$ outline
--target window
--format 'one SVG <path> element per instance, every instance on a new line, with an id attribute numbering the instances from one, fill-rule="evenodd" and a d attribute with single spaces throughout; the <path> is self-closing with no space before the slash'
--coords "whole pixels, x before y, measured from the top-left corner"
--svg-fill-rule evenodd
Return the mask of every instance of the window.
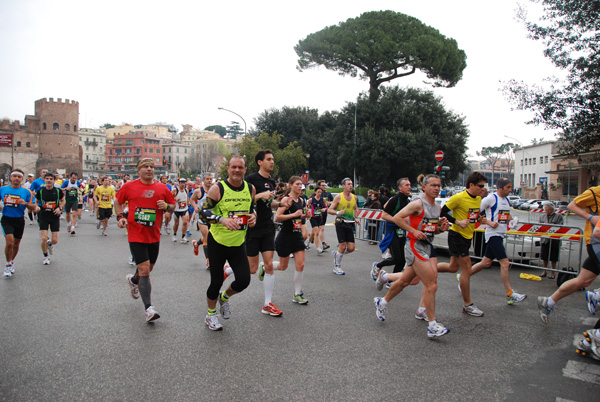
<path id="1" fill-rule="evenodd" d="M 26 145 L 26 147 L 30 148 L 31 147 L 31 143 L 29 142 L 27 142 Z"/>
<path id="2" fill-rule="evenodd" d="M 77 125 L 74 125 L 74 132 L 77 132 Z"/>
<path id="3" fill-rule="evenodd" d="M 59 124 L 57 123 L 53 123 L 53 129 L 54 131 L 58 131 L 59 129 Z"/>
<path id="4" fill-rule="evenodd" d="M 140 154 L 140 150 L 138 147 L 136 150 L 136 154 L 140 155 L 138 154 Z"/>
<path id="5" fill-rule="evenodd" d="M 525 159 L 525 165 L 527 165 L 527 159 Z"/>
<path id="6" fill-rule="evenodd" d="M 21 147 L 21 141 L 17 141 L 17 147 Z"/>
<path id="7" fill-rule="evenodd" d="M 536 183 L 536 179 L 535 176 L 536 176 L 534 172 L 533 177 L 533 182 L 532 183 L 534 187 Z"/>
<path id="8" fill-rule="evenodd" d="M 154 153 L 152 152 L 154 151 L 151 147 L 149 151 L 150 153 Z"/>
<path id="9" fill-rule="evenodd" d="M 532 165 L 532 158 L 529 158 L 529 165 Z"/>
<path id="10" fill-rule="evenodd" d="M 70 125 L 69 124 L 65 124 L 65 131 L 69 131 L 70 129 Z"/>
<path id="11" fill-rule="evenodd" d="M 548 156 L 545 156 L 545 163 L 548 163 L 548 158 L 549 160 Z"/>
<path id="12" fill-rule="evenodd" d="M 533 158 L 533 163 L 535 166 L 536 163 L 536 159 L 538 158 Z"/>
<path id="13" fill-rule="evenodd" d="M 47 124 L 45 123 L 43 123 L 43 130 L 46 130 L 47 128 Z"/>
<path id="14" fill-rule="evenodd" d="M 121 163 L 122 159 L 123 158 L 117 157 L 119 158 L 115 158 L 115 163 Z"/>
<path id="15" fill-rule="evenodd" d="M 538 163 L 542 164 L 543 162 L 543 158 L 544 157 L 540 156 L 540 162 Z"/>

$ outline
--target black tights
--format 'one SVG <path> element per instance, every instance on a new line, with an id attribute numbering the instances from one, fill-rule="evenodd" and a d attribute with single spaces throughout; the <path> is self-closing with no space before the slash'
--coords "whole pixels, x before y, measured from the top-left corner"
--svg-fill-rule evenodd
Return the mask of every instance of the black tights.
<path id="1" fill-rule="evenodd" d="M 405 252 L 404 254 L 405 237 L 399 237 L 394 232 L 389 248 L 393 259 L 384 260 L 376 265 L 380 268 L 387 266 L 395 265 L 393 271 L 394 273 L 401 272 L 405 265 Z"/>
<path id="2" fill-rule="evenodd" d="M 220 244 L 213 238 L 212 233 L 209 233 L 207 241 L 207 248 L 210 267 L 211 281 L 207 291 L 207 298 L 214 301 L 218 298 L 220 290 L 224 281 L 224 274 L 223 269 L 226 261 L 228 261 L 233 271 L 235 279 L 231 285 L 232 289 L 237 292 L 240 292 L 247 288 L 250 282 L 250 269 L 246 251 L 245 242 L 241 246 L 233 247 L 228 247 Z"/>

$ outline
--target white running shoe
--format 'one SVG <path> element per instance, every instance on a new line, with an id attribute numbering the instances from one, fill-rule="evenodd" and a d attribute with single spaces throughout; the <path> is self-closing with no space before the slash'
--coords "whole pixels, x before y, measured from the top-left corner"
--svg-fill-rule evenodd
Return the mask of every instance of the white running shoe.
<path id="1" fill-rule="evenodd" d="M 385 259 L 391 259 L 392 257 L 391 253 L 388 251 L 386 251 L 383 255 L 382 253 L 382 258 Z"/>
<path id="2" fill-rule="evenodd" d="M 10 272 L 10 268 L 7 264 L 4 270 L 3 276 L 4 278 L 8 278 L 12 276 L 12 273 Z"/>
<path id="3" fill-rule="evenodd" d="M 134 284 L 131 279 L 132 279 L 134 275 L 132 274 L 128 274 L 127 276 L 126 274 L 126 279 L 130 288 L 131 295 L 134 299 L 138 299 L 140 296 L 139 289 L 138 285 Z"/>
<path id="4" fill-rule="evenodd" d="M 99 219 L 97 220 L 96 229 L 100 229 L 101 223 L 101 222 Z"/>
<path id="5" fill-rule="evenodd" d="M 220 294 L 218 298 L 220 306 L 220 311 L 223 318 L 224 319 L 229 319 L 231 314 L 230 309 L 229 301 L 223 301 L 221 297 L 221 295 Z"/>
<path id="6" fill-rule="evenodd" d="M 415 318 L 419 320 L 428 321 L 428 317 L 426 313 L 426 311 L 420 312 L 417 309 L 417 312 L 415 314 Z"/>
<path id="7" fill-rule="evenodd" d="M 173 235 L 172 237 L 172 241 L 175 242 L 179 241 L 178 240 L 176 235 Z"/>
<path id="8" fill-rule="evenodd" d="M 345 273 L 341 268 L 341 267 L 336 265 L 335 267 L 334 265 L 333 271 L 335 274 L 340 275 L 345 275 Z"/>
<path id="9" fill-rule="evenodd" d="M 209 329 L 214 331 L 218 331 L 223 329 L 222 324 L 219 322 L 217 313 L 212 315 L 207 315 L 205 318 L 205 322 Z"/>
<path id="10" fill-rule="evenodd" d="M 133 256 L 130 255 L 129 257 L 128 264 L 131 265 L 136 265 L 135 260 L 134 262 Z"/>
<path id="11" fill-rule="evenodd" d="M 374 297 L 374 301 L 376 308 L 376 315 L 379 320 L 384 321 L 386 320 L 387 304 L 385 307 L 382 303 L 383 298 L 378 297 Z"/>
<path id="12" fill-rule="evenodd" d="M 484 315 L 484 313 L 473 304 L 471 304 L 471 305 L 463 307 L 463 313 L 473 316 L 478 317 L 480 317 Z"/>
<path id="13" fill-rule="evenodd" d="M 460 280 L 461 274 L 459 273 L 457 273 L 456 276 L 457 281 L 458 285 L 457 284 L 459 292 L 461 292 L 462 294 L 462 292 L 460 284 Z"/>
<path id="14" fill-rule="evenodd" d="M 321 248 L 316 248 L 317 252 L 317 255 L 319 255 L 323 253 L 325 251 Z"/>
<path id="15" fill-rule="evenodd" d="M 15 275 L 15 268 L 14 261 L 12 262 L 10 262 L 6 265 L 9 267 L 11 274 Z"/>
<path id="16" fill-rule="evenodd" d="M 432 327 L 428 327 L 427 335 L 429 338 L 438 337 L 442 336 L 448 333 L 450 330 L 439 323 L 435 323 Z"/>
<path id="17" fill-rule="evenodd" d="M 160 318 L 160 316 L 155 309 L 152 305 L 148 307 L 145 312 L 146 318 L 146 322 L 150 322 Z"/>
<path id="18" fill-rule="evenodd" d="M 512 305 L 512 304 L 520 302 L 526 299 L 527 295 L 523 294 L 520 294 L 514 291 L 510 297 L 508 295 L 507 298 L 507 304 Z"/>
<path id="19" fill-rule="evenodd" d="M 375 262 L 372 264 L 371 273 L 370 271 L 371 277 L 374 281 L 377 280 L 380 268 L 376 265 L 379 263 Z"/>
<path id="20" fill-rule="evenodd" d="M 71 226 L 69 223 L 67 227 L 67 232 L 69 232 L 70 234 L 71 230 Z"/>
<path id="21" fill-rule="evenodd" d="M 50 258 L 48 257 L 44 257 L 43 264 L 44 265 L 50 265 Z"/>
<path id="22" fill-rule="evenodd" d="M 378 291 L 381 291 L 386 283 L 387 282 L 383 277 L 386 272 L 384 269 L 380 269 L 378 275 L 376 279 L 376 287 Z"/>
<path id="23" fill-rule="evenodd" d="M 189 239 L 188 238 L 184 236 L 180 241 L 180 243 L 189 243 Z"/>
<path id="24" fill-rule="evenodd" d="M 586 292 L 586 298 L 588 309 L 590 313 L 590 314 L 595 315 L 596 311 L 596 309 L 599 303 L 598 302 L 600 298 L 600 296 L 597 292 L 587 291 Z"/>
<path id="25" fill-rule="evenodd" d="M 49 240 L 47 241 L 48 247 L 48 251 L 49 255 L 53 255 L 53 243 L 52 245 L 51 240 Z"/>

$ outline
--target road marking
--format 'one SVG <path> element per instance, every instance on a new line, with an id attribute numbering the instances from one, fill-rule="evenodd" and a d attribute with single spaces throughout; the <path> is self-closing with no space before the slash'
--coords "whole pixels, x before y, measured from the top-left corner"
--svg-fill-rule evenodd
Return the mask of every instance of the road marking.
<path id="1" fill-rule="evenodd" d="M 591 383 L 600 384 L 600 366 L 596 364 L 589 364 L 577 361 L 569 360 L 566 366 L 563 370 L 563 376 L 574 379 Z"/>
<path id="2" fill-rule="evenodd" d="M 582 318 L 582 325 L 585 325 L 589 327 L 589 328 L 593 328 L 598 320 L 598 317 L 591 316 L 591 317 Z"/>

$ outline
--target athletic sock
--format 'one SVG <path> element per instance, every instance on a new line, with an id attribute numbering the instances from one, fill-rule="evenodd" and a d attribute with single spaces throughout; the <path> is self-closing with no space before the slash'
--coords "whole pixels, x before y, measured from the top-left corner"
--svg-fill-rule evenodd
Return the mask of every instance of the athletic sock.
<path id="1" fill-rule="evenodd" d="M 272 298 L 274 286 L 274 279 L 275 275 L 273 274 L 265 274 L 264 279 L 264 296 L 265 300 L 264 304 L 267 305 L 272 302 Z"/>
<path id="2" fill-rule="evenodd" d="M 214 315 L 215 315 L 217 311 L 215 310 L 217 309 L 208 309 L 208 314 L 209 316 Z"/>
<path id="3" fill-rule="evenodd" d="M 44 257 L 48 257 L 48 253 L 43 253 Z"/>
<path id="4" fill-rule="evenodd" d="M 137 285 L 139 282 L 140 277 L 138 272 L 136 268 L 136 271 L 134 275 L 131 279 L 131 282 Z"/>
<path id="5" fill-rule="evenodd" d="M 425 312 L 426 310 L 426 308 L 424 307 L 419 307 L 418 309 L 418 313 L 421 314 Z"/>
<path id="6" fill-rule="evenodd" d="M 343 258 L 343 254 L 342 254 L 338 252 L 336 254 L 336 259 L 335 257 L 336 263 L 336 265 L 341 266 L 342 258 Z"/>
<path id="7" fill-rule="evenodd" d="M 547 304 L 548 302 L 548 307 L 552 308 L 556 303 L 552 298 L 553 297 L 548 297 Z"/>
<path id="8" fill-rule="evenodd" d="M 303 272 L 301 271 L 295 271 L 294 275 L 295 295 L 301 294 L 303 276 Z"/>
<path id="9" fill-rule="evenodd" d="M 437 323 L 436 320 L 432 320 L 434 321 L 429 321 L 429 328 L 433 328 L 433 326 Z"/>
<path id="10" fill-rule="evenodd" d="M 232 274 L 233 274 L 233 269 L 229 266 L 227 267 L 226 267 L 224 271 L 228 276 Z"/>
<path id="11" fill-rule="evenodd" d="M 381 275 L 383 280 L 387 282 L 388 280 L 388 274 L 387 272 Z"/>
<path id="12" fill-rule="evenodd" d="M 278 261 L 273 261 L 273 269 L 276 270 L 278 269 L 280 262 Z"/>
<path id="13" fill-rule="evenodd" d="M 222 291 L 220 295 L 221 301 L 224 301 L 225 302 L 229 300 L 229 296 L 226 293 L 226 291 Z"/>
<path id="14" fill-rule="evenodd" d="M 203 244 L 203 250 L 205 258 L 208 258 L 207 251 L 207 245 Z"/>
<path id="15" fill-rule="evenodd" d="M 384 299 L 386 298 L 382 298 L 380 300 L 380 304 L 383 306 L 385 306 L 389 303 Z"/>
<path id="16" fill-rule="evenodd" d="M 152 305 L 151 300 L 151 283 L 149 277 L 150 276 L 140 276 L 139 279 L 139 286 L 138 284 L 140 294 L 143 302 L 146 309 Z"/>

